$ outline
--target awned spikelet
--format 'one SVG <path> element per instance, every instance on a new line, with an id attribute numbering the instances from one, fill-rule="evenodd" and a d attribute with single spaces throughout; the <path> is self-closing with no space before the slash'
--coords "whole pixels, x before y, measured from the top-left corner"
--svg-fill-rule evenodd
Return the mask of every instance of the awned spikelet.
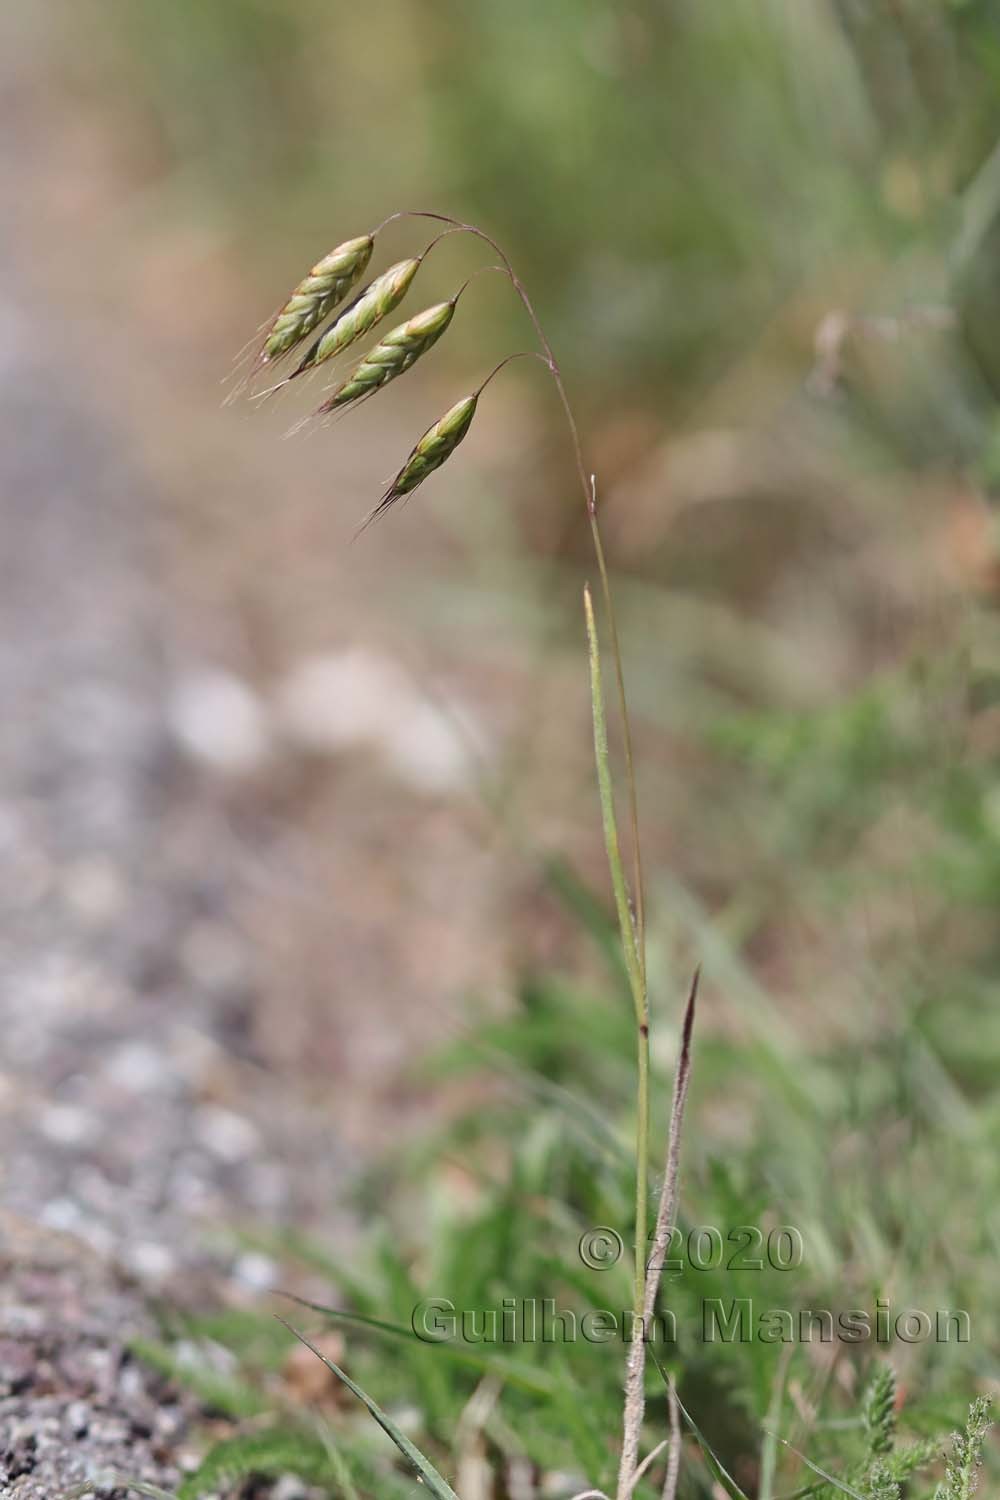
<path id="1" fill-rule="evenodd" d="M 392 329 L 364 357 L 349 376 L 317 410 L 315 415 L 322 415 L 364 399 L 406 371 L 435 344 L 447 329 L 454 315 L 458 297 L 428 308 Z"/>
<path id="2" fill-rule="evenodd" d="M 457 402 L 421 436 L 405 463 L 388 488 L 379 503 L 365 520 L 360 530 L 364 529 L 379 517 L 398 500 L 414 491 L 425 479 L 448 459 L 465 437 L 471 425 L 479 399 L 480 390 Z"/>
<path id="3" fill-rule="evenodd" d="M 296 287 L 268 329 L 258 361 L 258 366 L 278 360 L 292 349 L 318 325 L 343 299 L 360 278 L 370 261 L 374 246 L 374 236 L 366 235 L 342 243 L 316 263 L 307 276 Z"/>
<path id="4" fill-rule="evenodd" d="M 414 258 L 398 262 L 368 284 L 340 314 L 326 331 L 311 345 L 290 378 L 295 377 L 339 354 L 391 312 L 405 296 L 420 265 L 420 259 Z"/>

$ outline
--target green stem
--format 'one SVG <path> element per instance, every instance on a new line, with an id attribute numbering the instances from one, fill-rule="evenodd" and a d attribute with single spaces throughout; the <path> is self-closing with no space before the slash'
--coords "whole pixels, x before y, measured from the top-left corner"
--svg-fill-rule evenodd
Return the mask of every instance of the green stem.
<path id="1" fill-rule="evenodd" d="M 587 473 L 579 432 L 560 367 L 528 293 L 503 248 L 485 230 L 451 216 L 425 211 L 409 211 L 405 216 L 428 218 L 475 235 L 497 254 L 532 323 L 562 405 L 570 435 L 577 472 L 589 518 L 610 637 L 623 748 L 633 870 L 633 889 L 631 896 L 622 864 L 607 739 L 607 728 L 596 626 L 589 586 L 584 593 L 589 646 L 596 760 L 606 848 L 617 910 L 623 953 L 635 1010 L 637 1037 L 637 1103 L 635 1217 L 635 1315 L 643 1319 L 646 1295 L 649 1133 L 649 1017 L 646 969 L 644 887 L 631 728 L 617 622 L 597 515 L 595 479 Z M 626 1411 L 626 1430 L 632 1419 Z"/>
<path id="2" fill-rule="evenodd" d="M 608 620 L 625 765 L 626 796 L 628 803 L 633 872 L 634 926 L 640 964 L 645 973 L 645 921 L 644 884 L 630 715 L 628 710 L 617 622 L 597 517 L 594 478 L 587 473 L 578 426 L 568 395 L 560 366 L 528 293 L 502 246 L 478 226 L 435 211 L 410 211 L 391 215 L 385 222 L 401 217 L 429 218 L 467 232 L 484 241 L 498 256 L 514 290 L 525 308 L 544 354 L 563 409 L 570 435 L 577 474 L 590 520 L 592 537 L 601 580 L 602 597 Z"/>
<path id="3" fill-rule="evenodd" d="M 635 1013 L 637 1037 L 637 1104 L 635 1214 L 635 1314 L 640 1319 L 644 1316 L 648 1202 L 649 1118 L 649 1012 L 645 977 L 621 854 L 615 810 L 599 644 L 589 584 L 584 591 L 584 605 L 588 642 L 595 755 L 605 845 L 617 912 L 622 947 Z"/>
<path id="4" fill-rule="evenodd" d="M 602 593 L 612 646 L 612 657 L 615 672 L 625 765 L 625 777 L 629 811 L 630 833 L 633 856 L 634 938 L 644 981 L 646 967 L 644 885 L 638 818 L 638 808 L 630 720 L 627 704 L 616 614 L 613 603 L 609 578 L 597 516 L 595 482 L 592 477 L 588 505 L 591 532 L 602 586 Z"/>
<path id="5" fill-rule="evenodd" d="M 637 1111 L 636 1144 L 635 1227 L 635 1263 L 634 1310 L 637 1318 L 643 1318 L 646 1295 L 646 1265 L 648 1234 L 649 1115 L 649 1028 L 647 1020 L 639 1025 L 637 1037 Z"/>

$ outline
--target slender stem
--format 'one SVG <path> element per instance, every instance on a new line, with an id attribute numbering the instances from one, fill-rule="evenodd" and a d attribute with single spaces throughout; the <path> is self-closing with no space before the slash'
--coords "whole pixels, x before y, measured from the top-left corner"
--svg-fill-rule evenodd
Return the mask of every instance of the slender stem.
<path id="1" fill-rule="evenodd" d="M 487 265 L 480 267 L 470 275 L 454 295 L 452 301 L 456 303 L 470 284 L 482 275 L 491 272 L 498 272 L 509 281 L 509 274 L 506 267 L 501 265 Z M 542 355 L 537 356 L 547 363 Z"/>
<path id="2" fill-rule="evenodd" d="M 539 360 L 543 363 L 547 363 L 543 355 L 534 350 L 528 350 L 510 354 L 500 361 L 490 372 L 480 384 L 475 393 L 478 398 L 493 379 L 511 362 L 524 358 L 531 358 Z"/>
<path id="3" fill-rule="evenodd" d="M 646 1005 L 643 982 L 636 949 L 626 880 L 622 864 L 615 812 L 599 646 L 591 592 L 588 584 L 583 595 L 589 654 L 596 765 L 605 842 L 627 974 L 634 1006 L 637 1025 L 641 1027 L 646 1018 Z"/>
<path id="4" fill-rule="evenodd" d="M 648 1009 L 644 1009 L 644 1018 L 637 1026 L 637 1106 L 635 1184 L 635 1267 L 634 1308 L 637 1316 L 643 1319 L 647 1292 L 646 1252 L 647 1246 L 649 1160 L 650 1074 Z"/>
<path id="5" fill-rule="evenodd" d="M 456 225 L 443 231 L 434 237 L 417 258 L 420 264 L 435 246 L 442 240 L 452 234 L 464 231 L 464 226 L 460 225 Z"/>
<path id="6" fill-rule="evenodd" d="M 667 1247 L 676 1218 L 681 1137 L 691 1069 L 691 1046 L 699 977 L 697 969 L 691 984 L 682 1027 L 681 1044 L 676 1068 L 665 1167 L 652 1248 L 646 1274 L 642 1325 L 639 1338 L 634 1329 L 626 1369 L 622 1451 L 620 1461 L 616 1500 L 625 1500 L 632 1475 L 636 1466 L 645 1407 L 644 1387 L 646 1355 L 645 1333 L 654 1312 Z"/>
<path id="7" fill-rule="evenodd" d="M 560 367 L 528 293 L 501 245 L 478 226 L 432 211 L 411 211 L 409 216 L 428 218 L 477 236 L 496 253 L 530 319 L 558 393 L 569 430 L 576 468 L 590 524 L 610 636 L 624 754 L 633 872 L 631 893 L 623 870 L 615 813 L 597 632 L 589 586 L 584 593 L 590 660 L 596 760 L 606 847 L 617 909 L 623 953 L 635 1010 L 637 1053 L 637 1113 L 636 1132 L 634 1321 L 626 1371 L 623 1439 L 617 1500 L 626 1500 L 634 1488 L 644 1404 L 643 1393 L 647 1308 L 654 1303 L 660 1275 L 648 1279 L 646 1262 L 649 1155 L 649 1012 L 646 973 L 644 890 L 633 746 L 617 620 L 597 515 L 596 479 L 586 471 L 579 431 Z M 687 1067 L 690 1016 L 694 1010 L 691 996 L 681 1066 Z M 672 1129 L 671 1151 L 676 1153 L 677 1143 Z M 676 1192 L 676 1175 L 669 1196 Z"/>
<path id="8" fill-rule="evenodd" d="M 636 1320 L 644 1318 L 646 1301 L 646 1231 L 648 1206 L 649 1066 L 648 1001 L 644 976 L 635 939 L 635 929 L 621 857 L 614 803 L 599 645 L 590 589 L 588 585 L 583 592 L 590 667 L 595 756 L 606 851 L 616 905 L 623 953 L 635 1011 L 637 1052 L 637 1102 L 635 1194 L 634 1311 Z"/>
<path id="9" fill-rule="evenodd" d="M 652 1449 L 634 1471 L 630 1484 L 629 1493 L 632 1493 L 645 1474 L 659 1456 L 668 1445 L 668 1440 L 664 1439 Z"/>
<path id="10" fill-rule="evenodd" d="M 635 942 L 644 979 L 646 968 L 644 883 L 638 821 L 637 795 L 630 722 L 625 692 L 624 677 L 616 614 L 613 604 L 609 578 L 597 515 L 596 492 L 596 476 L 591 476 L 588 509 L 592 538 L 600 575 L 603 599 L 612 643 L 612 655 L 615 671 L 625 764 L 633 863 L 633 881 Z"/>
<path id="11" fill-rule="evenodd" d="M 649 1261 L 644 1310 L 647 1317 L 653 1313 L 671 1233 L 675 1224 L 678 1204 L 678 1188 L 681 1136 L 690 1078 L 692 1037 L 700 977 L 700 968 L 696 968 L 690 986 L 682 1026 L 681 1043 L 675 1075 L 663 1180 Z"/>
<path id="12" fill-rule="evenodd" d="M 578 425 L 570 403 L 561 368 L 527 291 L 502 246 L 479 226 L 433 211 L 412 210 L 392 215 L 391 219 L 407 216 L 433 219 L 481 238 L 498 255 L 514 289 L 526 310 L 547 361 L 565 416 L 570 435 L 576 469 L 588 513 L 601 581 L 602 596 L 610 631 L 625 767 L 633 867 L 634 939 L 645 973 L 645 903 L 633 748 L 617 622 L 597 519 L 594 479 L 587 472 Z"/>
<path id="13" fill-rule="evenodd" d="M 680 1415 L 674 1382 L 671 1377 L 668 1387 L 668 1400 L 670 1439 L 669 1455 L 661 1500 L 676 1500 L 676 1494 L 680 1468 L 681 1448 L 681 1430 Z"/>
<path id="14" fill-rule="evenodd" d="M 414 216 L 433 218 L 469 232 L 484 241 L 497 254 L 530 319 L 544 354 L 561 402 L 571 438 L 574 459 L 589 520 L 610 636 L 623 745 L 633 867 L 632 900 L 624 896 L 628 922 L 620 921 L 622 942 L 630 975 L 633 964 L 637 969 L 637 980 L 633 987 L 637 1026 L 637 1100 L 635 1226 L 635 1313 L 641 1318 L 645 1296 L 645 1271 L 648 1189 L 649 1086 L 649 1024 L 646 973 L 644 891 L 633 746 L 617 620 L 597 515 L 595 476 L 588 476 L 578 427 L 558 361 L 528 293 L 502 246 L 483 229 L 446 215 L 414 210 Z"/>

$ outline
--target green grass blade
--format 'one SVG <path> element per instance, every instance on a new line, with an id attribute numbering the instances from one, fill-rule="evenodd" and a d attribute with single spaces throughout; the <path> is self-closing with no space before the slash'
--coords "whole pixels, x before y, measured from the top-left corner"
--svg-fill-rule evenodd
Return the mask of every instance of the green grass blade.
<path id="1" fill-rule="evenodd" d="M 413 1466 L 420 1477 L 437 1500 L 458 1500 L 457 1495 L 440 1473 L 380 1407 L 337 1365 L 314 1346 L 304 1335 L 283 1319 L 279 1318 L 294 1336 L 306 1347 L 358 1398 L 404 1456 Z"/>
<path id="2" fill-rule="evenodd" d="M 348 1464 L 326 1423 L 317 1423 L 317 1434 L 325 1450 L 331 1470 L 337 1483 L 340 1487 L 346 1500 L 360 1500 L 360 1496 L 355 1484 Z"/>
<path id="3" fill-rule="evenodd" d="M 778 1442 L 776 1432 L 765 1427 L 761 1456 L 758 1500 L 774 1500 L 773 1493 L 777 1459 Z M 783 1359 L 779 1364 L 775 1374 L 767 1419 L 770 1427 L 776 1427 L 781 1419 L 781 1412 L 787 1363 Z"/>
<path id="4" fill-rule="evenodd" d="M 715 1480 L 725 1491 L 731 1500 L 749 1500 L 749 1498 L 724 1467 L 681 1400 L 674 1384 L 674 1395 L 679 1409 L 698 1444 L 707 1467 Z M 668 1391 L 670 1387 L 669 1379 L 652 1343 L 649 1344 L 648 1351 Z"/>
<path id="5" fill-rule="evenodd" d="M 606 852 L 617 909 L 623 956 L 631 987 L 637 1031 L 637 1066 L 635 1190 L 634 1313 L 641 1318 L 644 1311 L 647 1237 L 649 1099 L 649 1023 L 644 953 L 639 923 L 634 916 L 621 856 L 614 800 L 598 637 L 589 585 L 584 588 L 584 606 L 589 656 L 595 757 Z M 632 1397 L 626 1391 L 625 1428 L 621 1462 L 625 1469 L 631 1461 L 631 1448 L 639 1440 L 630 1415 Z M 601 560 L 607 607 L 611 606 L 595 522 L 595 540 Z M 637 1368 L 639 1409 L 641 1422 L 641 1363 Z M 615 661 L 621 663 L 616 641 Z M 635 828 L 636 850 L 638 862 L 638 832 Z M 631 787 L 631 759 L 629 755 L 629 782 Z M 626 712 L 622 690 L 622 712 Z"/>
<path id="6" fill-rule="evenodd" d="M 623 956 L 639 1023 L 644 1021 L 643 986 L 635 929 L 627 883 L 621 856 L 608 745 L 606 714 L 598 638 L 590 591 L 588 586 L 584 591 L 584 603 L 589 655 L 595 755 L 605 844 L 617 912 Z"/>
<path id="7" fill-rule="evenodd" d="M 283 1291 L 279 1294 L 302 1306 L 331 1318 L 357 1324 L 410 1342 L 428 1350 L 432 1358 L 437 1351 L 444 1357 L 480 1372 L 496 1375 L 512 1386 L 532 1395 L 543 1397 L 552 1396 L 555 1383 L 544 1373 L 502 1355 L 482 1354 L 470 1347 L 456 1345 L 444 1340 L 440 1342 L 419 1340 L 412 1330 L 406 1326 L 372 1318 L 321 1304 Z"/>
<path id="8" fill-rule="evenodd" d="M 833 1486 L 837 1490 L 851 1497 L 855 1500 L 867 1500 L 858 1490 L 835 1478 L 812 1461 L 803 1453 L 785 1440 L 775 1434 L 775 1439 L 792 1452 L 811 1470 L 827 1483 Z"/>

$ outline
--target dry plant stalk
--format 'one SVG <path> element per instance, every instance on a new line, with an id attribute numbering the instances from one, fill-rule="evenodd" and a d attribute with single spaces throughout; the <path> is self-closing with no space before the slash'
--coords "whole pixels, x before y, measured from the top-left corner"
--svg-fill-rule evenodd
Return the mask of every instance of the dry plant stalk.
<path id="1" fill-rule="evenodd" d="M 552 376 L 566 419 L 596 555 L 611 645 L 623 745 L 632 852 L 632 882 L 625 875 L 617 827 L 596 624 L 589 587 L 585 592 L 597 771 L 607 855 L 615 897 L 623 953 L 635 1010 L 637 1051 L 637 1092 L 634 1326 L 626 1368 L 622 1444 L 616 1500 L 627 1500 L 666 1444 L 662 1443 L 640 1462 L 639 1451 L 644 1414 L 645 1334 L 653 1316 L 668 1242 L 676 1218 L 680 1142 L 691 1067 L 691 1042 L 698 983 L 696 971 L 687 1002 L 675 1079 L 666 1161 L 651 1254 L 646 1259 L 649 1108 L 649 1012 L 646 972 L 643 881 L 631 732 L 616 618 L 598 522 L 595 481 L 586 471 L 578 429 L 558 363 L 524 286 L 499 243 L 479 227 L 445 215 L 422 211 L 391 215 L 391 219 L 427 218 L 448 226 L 441 234 L 467 232 L 490 246 L 531 320 L 541 351 L 512 354 L 498 364 L 474 392 L 460 399 L 424 432 L 360 530 L 366 528 L 446 462 L 467 435 L 485 387 L 510 360 L 533 356 L 542 360 Z M 352 406 L 374 394 L 412 366 L 447 330 L 463 287 L 450 299 L 437 303 L 394 328 L 374 346 L 315 412 L 314 418 Z M 416 258 L 398 262 L 368 284 L 315 340 L 283 385 L 343 352 L 401 303 L 434 241 Z M 361 267 L 337 270 L 337 276 L 359 276 L 370 255 L 374 235 L 347 242 L 318 264 L 293 294 L 267 334 L 262 358 L 274 358 L 290 349 L 332 309 L 334 260 L 355 255 Z M 669 1388 L 670 1448 L 662 1500 L 674 1500 L 680 1457 L 678 1398 Z M 452 1492 L 408 1441 L 390 1432 L 429 1482 L 452 1500 Z M 384 1416 L 363 1393 L 347 1382 L 385 1426 Z M 600 1491 L 587 1491 L 576 1500 L 606 1500 Z"/>
<path id="2" fill-rule="evenodd" d="M 645 1331 L 651 1326 L 668 1246 L 677 1215 L 679 1166 L 682 1131 L 691 1071 L 691 1045 L 700 973 L 696 968 L 691 984 L 683 1021 L 681 1043 L 675 1074 L 664 1174 L 651 1251 L 646 1269 L 641 1337 L 632 1336 L 626 1370 L 623 1437 L 618 1484 L 618 1500 L 624 1500 L 636 1469 L 645 1407 L 644 1389 L 646 1358 Z"/>
<path id="3" fill-rule="evenodd" d="M 680 1469 L 681 1449 L 681 1427 L 680 1412 L 675 1387 L 671 1377 L 668 1389 L 669 1428 L 670 1432 L 668 1461 L 664 1481 L 661 1500 L 676 1500 L 676 1495 Z"/>

